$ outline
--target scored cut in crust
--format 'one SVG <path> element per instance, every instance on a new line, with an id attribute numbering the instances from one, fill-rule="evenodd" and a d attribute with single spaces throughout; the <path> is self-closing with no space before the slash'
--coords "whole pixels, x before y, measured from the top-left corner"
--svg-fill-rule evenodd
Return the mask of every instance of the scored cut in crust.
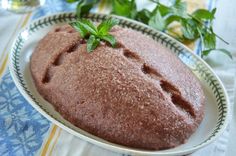
<path id="1" fill-rule="evenodd" d="M 204 115 L 204 94 L 199 82 L 192 72 L 168 49 L 147 36 L 133 30 L 117 27 L 112 29 L 111 34 L 114 35 L 118 43 L 115 49 L 102 42 L 92 53 L 87 53 L 86 48 L 86 44 L 76 31 L 68 25 L 57 28 L 47 34 L 38 44 L 31 58 L 30 64 L 31 72 L 38 90 L 41 95 L 54 106 L 57 111 L 67 120 L 76 126 L 88 132 L 111 142 L 131 147 L 145 149 L 156 150 L 172 148 L 185 142 L 197 128 L 202 120 Z"/>

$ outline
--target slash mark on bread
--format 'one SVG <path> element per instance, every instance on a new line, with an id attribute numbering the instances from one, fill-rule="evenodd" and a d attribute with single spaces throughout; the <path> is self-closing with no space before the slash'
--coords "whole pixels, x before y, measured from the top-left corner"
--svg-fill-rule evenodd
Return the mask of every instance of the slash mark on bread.
<path id="1" fill-rule="evenodd" d="M 53 76 L 52 69 L 56 66 L 58 66 L 62 64 L 64 59 L 68 54 L 76 51 L 78 47 L 81 43 L 80 44 L 81 40 L 80 42 L 76 42 L 76 43 L 70 46 L 70 47 L 63 51 L 59 54 L 57 56 L 54 61 L 53 61 L 51 65 L 50 64 L 46 70 L 44 78 L 42 79 L 42 83 L 49 83 L 51 79 Z M 57 32 L 57 29 L 54 30 Z M 59 29 L 58 31 L 60 31 Z"/>
<path id="2" fill-rule="evenodd" d="M 142 60 L 140 56 L 139 56 L 135 53 L 127 49 L 121 45 L 121 46 L 123 49 L 123 55 L 130 60 L 133 61 L 143 64 L 141 66 L 141 70 L 144 74 L 150 76 L 148 77 L 156 80 L 159 81 L 160 86 L 165 94 L 165 95 L 170 97 L 171 101 L 176 107 L 178 109 L 184 113 L 186 114 L 186 113 L 190 115 L 191 117 L 195 118 L 196 116 L 192 107 L 190 106 L 192 105 L 181 96 L 181 92 L 173 85 L 164 79 L 162 75 L 156 71 L 153 67 L 150 66 L 146 63 L 142 63 L 143 61 Z"/>

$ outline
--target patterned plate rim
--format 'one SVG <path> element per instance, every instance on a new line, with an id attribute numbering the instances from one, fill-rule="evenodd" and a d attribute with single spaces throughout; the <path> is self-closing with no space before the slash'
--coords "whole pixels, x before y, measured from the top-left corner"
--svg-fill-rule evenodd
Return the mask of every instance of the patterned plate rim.
<path id="1" fill-rule="evenodd" d="M 95 142 L 99 146 L 109 149 L 113 148 L 115 151 L 128 152 L 139 154 L 158 154 L 162 155 L 171 154 L 185 154 L 193 152 L 207 145 L 213 141 L 222 134 L 225 129 L 227 125 L 229 113 L 229 109 L 228 105 L 229 101 L 226 91 L 221 81 L 208 64 L 195 54 L 191 52 L 191 50 L 183 44 L 164 33 L 156 30 L 146 25 L 136 21 L 122 17 L 113 15 L 97 14 L 90 14 L 83 16 L 97 22 L 111 17 L 119 20 L 122 27 L 128 27 L 141 32 L 150 36 L 155 40 L 160 41 L 164 45 L 174 51 L 178 56 L 182 55 L 187 58 L 194 62 L 196 66 L 196 70 L 207 82 L 211 88 L 216 98 L 219 115 L 216 126 L 214 130 L 210 136 L 205 140 L 199 144 L 189 148 L 183 150 L 175 151 L 149 151 L 130 148 L 111 143 L 108 144 L 100 141 L 96 140 L 96 137 L 92 138 L 79 133 L 65 125 L 63 122 L 59 121 L 52 116 L 48 111 L 43 108 L 37 100 L 37 98 L 32 95 L 29 89 L 28 89 L 19 65 L 20 61 L 20 53 L 24 43 L 27 40 L 22 37 L 25 31 L 29 32 L 29 35 L 36 32 L 37 30 L 46 26 L 61 23 L 67 22 L 76 19 L 75 14 L 70 12 L 68 13 L 59 13 L 43 17 L 33 21 L 22 29 L 16 37 L 12 45 L 9 61 L 10 62 L 9 66 L 10 72 L 14 82 L 21 93 L 28 102 L 39 112 L 52 122 L 56 124 L 74 135 L 79 136 L 91 142 Z"/>

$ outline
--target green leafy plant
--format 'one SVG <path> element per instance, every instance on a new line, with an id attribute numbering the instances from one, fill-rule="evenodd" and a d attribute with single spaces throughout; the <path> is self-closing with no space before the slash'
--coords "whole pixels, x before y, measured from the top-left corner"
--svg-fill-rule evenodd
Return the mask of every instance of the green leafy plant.
<path id="1" fill-rule="evenodd" d="M 87 50 L 88 52 L 92 52 L 100 43 L 102 41 L 104 41 L 108 43 L 113 47 L 116 45 L 116 41 L 115 37 L 110 34 L 109 33 L 110 29 L 114 26 L 118 24 L 118 20 L 114 19 L 109 19 L 104 21 L 97 26 L 93 24 L 90 20 L 84 19 L 80 19 L 76 21 L 69 24 L 73 27 L 80 33 L 81 37 L 87 40 Z"/>
<path id="2" fill-rule="evenodd" d="M 111 3 L 112 9 L 111 13 L 117 15 L 122 16 L 136 20 L 146 24 L 150 26 L 155 29 L 168 33 L 181 42 L 190 43 L 200 39 L 201 47 L 201 57 L 207 56 L 210 52 L 214 51 L 218 51 L 222 52 L 231 58 L 233 57 L 230 52 L 225 49 L 216 49 L 216 38 L 218 38 L 227 44 L 229 44 L 216 34 L 213 30 L 213 21 L 215 17 L 216 9 L 209 11 L 205 9 L 199 9 L 190 14 L 187 11 L 187 4 L 181 0 L 175 0 L 172 4 L 168 6 L 161 3 L 157 0 L 149 0 L 154 3 L 155 7 L 153 10 L 141 9 L 143 10 L 138 11 L 136 5 L 135 0 L 113 0 Z M 98 2 L 94 0 L 66 0 L 69 1 L 78 1 L 77 10 L 77 16 L 80 17 L 84 14 L 89 12 L 89 10 Z M 182 33 L 173 35 L 173 24 L 178 24 L 180 28 L 181 32 Z M 88 8 L 87 4 L 91 4 Z M 87 9 L 80 9 L 85 8 Z"/>
<path id="3" fill-rule="evenodd" d="M 112 13 L 117 15 L 122 16 L 133 19 L 135 18 L 137 14 L 137 10 L 135 0 L 116 0 L 112 1 Z"/>
<path id="4" fill-rule="evenodd" d="M 195 11 L 191 14 L 187 13 L 187 3 L 180 0 L 173 1 L 175 2 L 172 5 L 168 6 L 162 4 L 157 0 L 150 0 L 156 4 L 155 8 L 151 11 L 144 9 L 137 11 L 136 6 L 133 0 L 123 0 L 121 3 L 121 0 L 114 0 L 112 7 L 112 13 L 114 14 L 128 17 L 144 23 L 158 30 L 167 32 L 170 30 L 171 24 L 175 22 L 179 24 L 181 29 L 181 35 L 172 36 L 182 42 L 193 42 L 199 39 L 201 43 L 202 57 L 208 55 L 212 51 L 220 51 L 232 58 L 231 53 L 225 49 L 216 49 L 216 39 L 217 37 L 221 40 L 227 44 L 229 44 L 213 32 L 213 22 L 215 15 L 216 9 L 209 11 L 205 9 L 199 9 Z M 116 11 L 125 5 L 128 10 L 121 12 Z M 129 10 L 134 13 L 131 17 Z"/>
<path id="5" fill-rule="evenodd" d="M 80 17 L 84 14 L 90 13 L 89 12 L 94 6 L 95 5 L 100 1 L 98 0 L 65 0 L 69 3 L 72 3 L 77 2 L 76 13 L 78 17 Z"/>

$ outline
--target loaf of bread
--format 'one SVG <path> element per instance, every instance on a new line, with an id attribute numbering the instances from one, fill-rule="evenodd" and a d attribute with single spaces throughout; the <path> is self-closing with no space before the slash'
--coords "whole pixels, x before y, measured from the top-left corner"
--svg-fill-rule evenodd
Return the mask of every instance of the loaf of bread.
<path id="1" fill-rule="evenodd" d="M 40 94 L 53 105 L 56 110 L 67 120 L 76 126 L 94 135 L 111 142 L 130 147 L 151 150 L 158 150 L 171 148 L 184 143 L 194 132 L 202 121 L 204 114 L 204 94 L 200 84 L 195 76 L 170 50 L 151 38 L 136 31 L 124 28 L 118 27 L 113 28 L 110 33 L 116 37 L 117 45 L 114 49 L 105 43 L 101 43 L 93 52 L 89 53 L 86 50 L 86 43 L 72 27 L 66 25 L 57 28 L 47 34 L 38 44 L 31 58 L 30 65 L 31 72 L 37 88 Z"/>

